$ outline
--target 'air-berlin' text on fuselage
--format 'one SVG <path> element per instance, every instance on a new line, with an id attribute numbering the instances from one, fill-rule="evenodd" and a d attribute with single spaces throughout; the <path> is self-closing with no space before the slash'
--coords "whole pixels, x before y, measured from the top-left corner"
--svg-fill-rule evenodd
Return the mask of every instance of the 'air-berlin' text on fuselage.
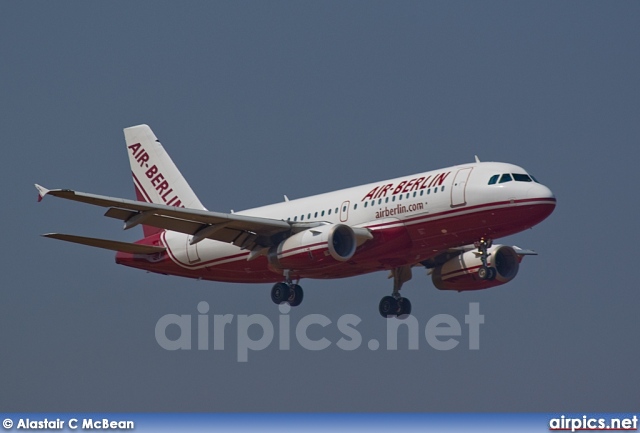
<path id="1" fill-rule="evenodd" d="M 371 200 L 387 196 L 387 192 L 391 195 L 399 194 L 441 186 L 450 172 L 433 175 L 429 175 L 425 177 L 420 177 L 401 181 L 396 185 L 392 183 L 377 186 L 370 191 L 361 201 Z"/>
<path id="2" fill-rule="evenodd" d="M 184 207 L 179 198 L 173 191 L 163 174 L 159 172 L 159 170 L 156 165 L 149 165 L 150 156 L 142 147 L 140 143 L 136 143 L 128 146 L 139 165 L 145 168 L 145 175 L 150 180 L 151 184 L 165 203 L 170 206 L 180 207 Z"/>

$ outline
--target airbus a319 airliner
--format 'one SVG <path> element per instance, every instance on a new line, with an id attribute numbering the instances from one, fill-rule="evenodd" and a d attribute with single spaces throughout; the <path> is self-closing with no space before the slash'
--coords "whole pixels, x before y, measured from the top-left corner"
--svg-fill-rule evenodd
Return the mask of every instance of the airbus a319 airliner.
<path id="1" fill-rule="evenodd" d="M 270 299 L 277 304 L 286 302 L 293 306 L 301 304 L 304 294 L 299 282 L 303 278 L 327 279 L 348 277 L 378 271 L 389 271 L 394 283 L 392 293 L 380 300 L 379 311 L 383 317 L 401 317 L 411 313 L 411 302 L 400 294 L 401 285 L 412 278 L 412 267 L 426 267 L 437 289 L 462 291 L 484 289 L 510 282 L 516 275 L 523 256 L 536 253 L 513 246 L 494 245 L 492 240 L 532 228 L 551 214 L 557 204 L 553 193 L 518 165 L 494 162 L 475 162 L 364 185 L 294 200 L 285 197 L 283 202 L 238 212 L 224 213 L 206 210 L 147 124 L 124 129 L 137 200 L 130 200 L 84 193 L 63 189 L 50 190 L 38 185 L 39 200 L 49 195 L 108 208 L 106 216 L 124 221 L 124 230 L 141 225 L 145 238 L 133 243 L 54 233 L 43 236 L 116 251 L 116 263 L 157 273 L 224 282 L 251 283 L 273 282 Z"/>

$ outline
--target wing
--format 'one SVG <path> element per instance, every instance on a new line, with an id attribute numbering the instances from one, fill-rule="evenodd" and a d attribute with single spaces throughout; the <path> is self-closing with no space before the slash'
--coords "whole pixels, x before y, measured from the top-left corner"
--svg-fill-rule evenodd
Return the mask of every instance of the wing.
<path id="1" fill-rule="evenodd" d="M 278 243 L 292 232 L 293 226 L 285 221 L 265 218 L 174 207 L 170 206 L 78 192 L 64 189 L 49 190 L 36 184 L 39 194 L 39 200 L 48 195 L 108 208 L 105 216 L 124 221 L 124 228 L 128 229 L 142 224 L 192 235 L 191 243 L 194 244 L 207 238 L 223 242 L 232 243 L 244 249 L 249 249 L 269 247 Z"/>

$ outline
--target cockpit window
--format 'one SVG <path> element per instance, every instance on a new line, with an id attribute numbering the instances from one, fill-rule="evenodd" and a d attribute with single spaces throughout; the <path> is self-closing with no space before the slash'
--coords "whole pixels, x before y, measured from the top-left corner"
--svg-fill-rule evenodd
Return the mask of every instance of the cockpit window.
<path id="1" fill-rule="evenodd" d="M 526 174 L 520 174 L 514 173 L 513 176 L 514 180 L 520 182 L 531 182 L 531 178 Z"/>
<path id="2" fill-rule="evenodd" d="M 497 183 L 504 183 L 512 181 L 521 182 L 534 182 L 539 183 L 536 178 L 528 174 L 524 173 L 505 173 L 501 175 L 497 174 L 492 176 L 488 181 L 488 185 L 493 185 Z"/>
<path id="3" fill-rule="evenodd" d="M 501 177 L 499 183 L 504 183 L 509 182 L 513 180 L 510 174 L 508 173 L 501 175 Z"/>

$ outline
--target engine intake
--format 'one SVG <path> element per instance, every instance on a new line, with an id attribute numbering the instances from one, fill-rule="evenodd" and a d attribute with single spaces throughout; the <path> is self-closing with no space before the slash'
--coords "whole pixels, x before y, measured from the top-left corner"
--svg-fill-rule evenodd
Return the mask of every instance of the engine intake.
<path id="1" fill-rule="evenodd" d="M 284 269 L 295 270 L 318 269 L 335 266 L 352 258 L 357 248 L 357 239 L 353 229 L 347 225 L 339 224 L 329 224 L 305 230 L 288 238 L 269 251 L 268 258 L 271 267 L 280 270 Z"/>

